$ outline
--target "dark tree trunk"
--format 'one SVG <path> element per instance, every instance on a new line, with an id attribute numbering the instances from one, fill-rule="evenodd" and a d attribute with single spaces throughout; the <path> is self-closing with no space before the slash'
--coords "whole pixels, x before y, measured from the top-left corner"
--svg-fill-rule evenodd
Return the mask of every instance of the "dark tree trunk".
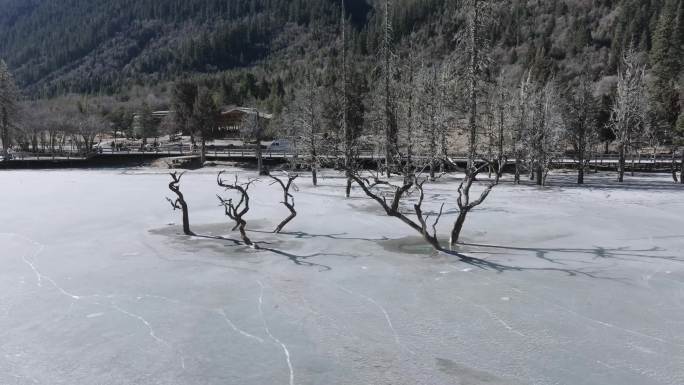
<path id="1" fill-rule="evenodd" d="M 684 184 L 684 150 L 683 148 L 681 152 L 680 165 L 680 176 L 679 180 L 680 184 Z"/>
<path id="2" fill-rule="evenodd" d="M 536 183 L 538 186 L 542 186 L 544 181 L 544 171 L 542 166 L 541 163 L 537 165 L 536 176 Z"/>
<path id="3" fill-rule="evenodd" d="M 261 142 L 260 137 L 258 140 L 257 138 L 255 150 L 257 159 L 257 170 L 259 175 L 264 175 L 266 174 L 263 166 L 263 155 L 261 146 Z"/>
<path id="4" fill-rule="evenodd" d="M 201 139 L 201 148 L 200 161 L 202 167 L 206 161 L 206 140 L 204 134 Z"/>
<path id="5" fill-rule="evenodd" d="M 181 210 L 182 214 L 183 231 L 185 235 L 195 235 L 190 228 L 189 213 L 188 206 L 185 200 L 183 195 L 180 190 L 180 180 L 184 173 L 178 174 L 175 172 L 170 174 L 173 180 L 169 184 L 169 189 L 178 197 L 175 201 L 168 198 L 167 199 L 171 204 L 174 210 L 179 209 Z"/>
<path id="6" fill-rule="evenodd" d="M 460 211 L 456 221 L 455 222 L 451 233 L 450 244 L 452 248 L 459 242 L 460 236 L 462 230 L 469 210 L 464 209 Z"/>
<path id="7" fill-rule="evenodd" d="M 246 221 L 242 219 L 241 218 L 238 222 L 237 226 L 240 233 L 242 239 L 246 245 L 251 246 L 255 246 L 255 245 L 247 235 L 246 230 Z"/>
<path id="8" fill-rule="evenodd" d="M 0 113 L 0 139 L 2 142 L 2 156 L 4 160 L 9 160 L 9 155 L 8 151 L 9 145 L 9 113 L 5 107 L 3 107 Z"/>
<path id="9" fill-rule="evenodd" d="M 185 201 L 181 201 L 182 213 L 182 220 L 183 230 L 186 235 L 194 235 L 194 233 L 190 230 L 189 213 L 188 207 Z"/>
<path id="10" fill-rule="evenodd" d="M 679 182 L 680 184 L 684 184 L 684 148 L 682 148 L 682 156 L 680 160 L 679 161 Z"/>
<path id="11" fill-rule="evenodd" d="M 353 179 L 348 175 L 347 178 L 346 190 L 345 195 L 348 199 L 350 196 Z"/>
<path id="12" fill-rule="evenodd" d="M 269 173 L 270 178 L 282 188 L 283 194 L 283 201 L 281 202 L 290 212 L 289 216 L 282 221 L 276 228 L 274 231 L 276 233 L 280 233 L 285 226 L 292 220 L 296 217 L 297 213 L 295 209 L 295 203 L 293 195 L 290 193 L 290 189 L 293 183 L 298 177 L 298 175 L 293 175 L 287 174 L 287 182 L 285 182 L 279 178 Z"/>
<path id="13" fill-rule="evenodd" d="M 620 144 L 618 150 L 619 155 L 618 164 L 618 179 L 617 181 L 621 183 L 624 182 L 625 165 L 626 159 L 625 154 L 625 150 L 624 145 Z"/>
<path id="14" fill-rule="evenodd" d="M 584 158 L 584 154 L 581 150 L 578 154 L 578 159 L 579 163 L 578 170 L 578 174 L 577 183 L 580 184 L 584 184 L 585 163 Z"/>

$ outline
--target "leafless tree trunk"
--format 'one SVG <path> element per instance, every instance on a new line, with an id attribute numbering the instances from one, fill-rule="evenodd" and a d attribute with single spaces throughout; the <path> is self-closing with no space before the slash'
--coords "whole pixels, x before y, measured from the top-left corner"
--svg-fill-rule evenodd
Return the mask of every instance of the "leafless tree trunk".
<path id="1" fill-rule="evenodd" d="M 636 54 L 630 49 L 623 59 L 623 68 L 618 74 L 617 92 L 613 108 L 611 120 L 611 128 L 616 138 L 619 157 L 618 162 L 618 182 L 623 182 L 624 178 L 626 157 L 626 152 L 631 144 L 634 132 L 643 125 L 644 117 L 644 71 L 643 67 L 639 66 L 636 61 Z"/>
<path id="2" fill-rule="evenodd" d="M 388 182 L 379 179 L 379 172 L 374 176 L 372 180 L 361 176 L 357 172 L 352 172 L 351 175 L 353 179 L 361 188 L 367 196 L 377 202 L 385 211 L 388 216 L 396 218 L 421 234 L 425 240 L 436 250 L 443 250 L 437 237 L 436 232 L 436 227 L 442 215 L 443 209 L 443 205 L 431 226 L 431 232 L 427 223 L 430 215 L 423 214 L 422 207 L 424 200 L 423 185 L 426 180 L 419 181 L 415 175 L 405 178 L 401 186 L 392 184 Z M 419 200 L 413 206 L 417 222 L 412 219 L 400 211 L 400 204 L 403 198 L 409 195 L 413 189 L 419 190 Z M 389 188 L 392 192 L 391 202 L 379 192 L 374 191 L 379 187 Z"/>
<path id="3" fill-rule="evenodd" d="M 673 147 L 672 152 L 671 168 L 672 176 L 674 183 L 678 183 L 679 181 L 677 174 L 677 153 L 678 149 L 675 147 Z"/>
<path id="4" fill-rule="evenodd" d="M 238 183 L 238 176 L 235 174 L 235 181 L 231 184 L 226 183 L 221 177 L 224 171 L 220 171 L 217 177 L 217 184 L 226 190 L 235 191 L 240 194 L 240 198 L 237 204 L 235 204 L 232 198 L 226 199 L 222 198 L 219 194 L 217 197 L 222 207 L 224 207 L 225 215 L 232 219 L 236 223 L 232 231 L 239 230 L 241 237 L 245 244 L 254 248 L 258 248 L 258 245 L 252 242 L 246 233 L 246 227 L 247 223 L 244 217 L 248 212 L 250 208 L 249 204 L 250 198 L 248 192 L 250 186 L 254 183 L 258 181 L 258 179 L 251 179 L 246 183 L 242 184 Z"/>
<path id="5" fill-rule="evenodd" d="M 353 136 L 348 124 L 348 108 L 347 101 L 348 95 L 347 85 L 348 80 L 347 67 L 346 23 L 346 11 L 344 3 L 344 0 L 340 0 L 341 8 L 341 28 L 342 62 L 342 131 L 344 139 L 344 168 L 346 171 L 346 177 L 347 181 L 346 186 L 345 195 L 348 199 L 351 193 L 352 181 L 353 183 L 350 173 L 352 166 Z"/>
<path id="6" fill-rule="evenodd" d="M 9 160 L 9 151 L 8 151 L 10 144 L 10 136 L 9 113 L 8 108 L 4 106 L 0 106 L 0 139 L 2 142 L 2 156 L 4 160 Z"/>
<path id="7" fill-rule="evenodd" d="M 479 33 L 480 12 L 478 0 L 473 0 L 468 29 L 470 58 L 468 68 L 468 126 L 469 134 L 468 161 L 466 169 L 468 173 L 476 168 L 474 165 L 477 148 L 477 96 L 479 69 L 479 58 L 478 60 L 480 42 L 478 41 Z"/>
<path id="8" fill-rule="evenodd" d="M 596 102 L 592 93 L 590 80 L 583 75 L 582 76 L 577 87 L 566 90 L 564 97 L 564 105 L 562 111 L 566 126 L 566 131 L 576 154 L 578 163 L 578 167 L 577 184 L 584 184 L 585 171 L 589 165 L 591 158 L 589 154 L 592 145 L 597 138 L 597 133 L 595 127 L 595 108 Z"/>
<path id="9" fill-rule="evenodd" d="M 306 155 L 312 174 L 312 182 L 315 187 L 318 181 L 317 174 L 320 161 L 318 150 L 320 146 L 318 138 L 320 134 L 320 126 L 321 117 L 320 100 L 321 96 L 315 75 L 311 71 L 307 75 L 306 81 L 302 88 L 296 91 L 293 98 L 288 104 L 285 109 L 285 118 L 289 123 L 289 130 L 295 146 L 301 146 Z"/>
<path id="10" fill-rule="evenodd" d="M 292 187 L 297 192 L 297 186 L 292 183 L 300 176 L 296 174 L 292 175 L 286 173 L 287 182 L 269 173 L 269 177 L 273 179 L 273 184 L 279 184 L 283 191 L 283 200 L 281 203 L 290 211 L 290 215 L 286 218 L 278 225 L 274 231 L 274 233 L 280 233 L 287 224 L 296 217 L 297 213 L 295 209 L 295 203 L 293 195 L 289 192 Z"/>
<path id="11" fill-rule="evenodd" d="M 467 173 L 461 182 L 458 189 L 458 197 L 457 202 L 460 212 L 452 228 L 450 240 L 450 246 L 453 248 L 458 244 L 460 236 L 468 214 L 471 210 L 483 203 L 494 187 L 498 185 L 505 166 L 505 157 L 502 156 L 503 161 L 497 167 L 495 179 L 487 184 L 476 200 L 470 201 L 470 190 L 477 176 L 481 171 L 490 166 L 489 161 Z"/>
<path id="12" fill-rule="evenodd" d="M 398 150 L 398 141 L 396 115 L 393 87 L 393 73 L 392 60 L 394 54 L 392 48 L 392 27 L 390 17 L 390 0 L 385 0 L 384 20 L 383 55 L 383 80 L 384 122 L 383 122 L 385 133 L 385 165 L 387 176 L 390 177 L 395 156 Z"/>
<path id="13" fill-rule="evenodd" d="M 188 211 L 188 206 L 185 200 L 183 195 L 180 190 L 180 185 L 181 179 L 184 173 L 173 172 L 170 175 L 172 179 L 168 186 L 171 191 L 176 194 L 177 197 L 174 201 L 170 198 L 166 198 L 169 202 L 174 210 L 180 209 L 182 213 L 183 230 L 185 235 L 195 235 L 190 229 L 189 215 Z"/>
<path id="14" fill-rule="evenodd" d="M 679 182 L 680 184 L 684 184 L 684 149 L 683 147 L 681 151 L 680 164 L 680 173 Z"/>

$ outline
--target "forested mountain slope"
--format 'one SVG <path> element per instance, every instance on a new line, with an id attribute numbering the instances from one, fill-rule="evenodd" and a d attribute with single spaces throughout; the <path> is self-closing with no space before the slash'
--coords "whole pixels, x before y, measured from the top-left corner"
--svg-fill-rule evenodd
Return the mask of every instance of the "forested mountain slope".
<path id="1" fill-rule="evenodd" d="M 135 83 L 146 84 L 173 79 L 184 73 L 214 73 L 233 69 L 258 67 L 279 68 L 283 79 L 293 78 L 286 72 L 297 71 L 290 64 L 304 57 L 319 55 L 337 44 L 340 19 L 340 0 L 0 0 L 0 58 L 5 59 L 21 87 L 31 96 L 48 96 L 67 92 L 90 93 L 116 93 L 121 87 Z M 534 68 L 544 74 L 580 71 L 579 63 L 589 61 L 595 77 L 614 74 L 622 50 L 631 43 L 640 51 L 649 52 L 660 16 L 667 0 L 510 0 L 499 3 L 490 35 L 494 57 L 500 64 Z M 464 23 L 461 11 L 463 0 L 393 0 L 391 11 L 395 41 L 406 48 L 406 37 L 414 32 L 413 47 L 426 60 L 437 60 L 456 51 L 458 32 Z M 361 60 L 373 61 L 380 40 L 384 0 L 345 0 L 347 15 L 353 25 L 352 48 Z M 678 14 L 676 18 L 682 19 L 682 0 L 674 0 Z"/>

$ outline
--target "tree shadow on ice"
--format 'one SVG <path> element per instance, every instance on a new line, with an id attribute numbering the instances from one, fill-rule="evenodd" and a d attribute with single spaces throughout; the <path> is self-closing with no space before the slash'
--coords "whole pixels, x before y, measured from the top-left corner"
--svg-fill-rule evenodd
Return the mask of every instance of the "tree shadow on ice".
<path id="1" fill-rule="evenodd" d="M 599 279 L 617 280 L 616 278 L 601 276 L 595 271 L 558 267 L 529 267 L 510 265 L 469 256 L 455 251 L 441 250 L 442 253 L 458 257 L 460 262 L 485 270 L 493 270 L 500 273 L 512 271 L 519 272 L 529 271 L 552 272 L 557 272 L 566 274 L 569 276 L 582 276 Z"/>
<path id="2" fill-rule="evenodd" d="M 300 231 L 294 232 L 282 232 L 278 234 L 284 235 L 288 235 L 292 236 L 296 239 L 303 239 L 324 238 L 336 240 L 353 240 L 374 242 L 383 241 L 388 241 L 392 239 L 385 236 L 378 238 L 349 237 L 345 236 L 349 233 L 327 234 L 316 234 Z M 250 232 L 265 233 L 273 233 L 268 231 L 254 230 L 250 230 Z"/>
<path id="3" fill-rule="evenodd" d="M 286 258 L 297 266 L 318 267 L 322 271 L 329 271 L 333 269 L 330 266 L 309 261 L 310 259 L 325 256 L 339 256 L 353 258 L 356 256 L 345 254 L 323 253 L 322 252 L 305 255 L 300 255 L 290 252 L 283 251 L 273 247 L 274 243 L 267 241 L 254 241 L 254 247 L 246 244 L 241 240 L 218 235 L 202 234 L 195 234 L 191 236 L 182 235 L 168 227 L 160 229 L 150 230 L 150 233 L 174 238 L 182 244 L 188 244 L 192 241 L 198 242 L 202 240 L 209 240 L 222 242 L 224 246 L 239 247 L 239 251 L 246 251 L 251 250 L 255 252 L 266 251 L 281 256 L 288 257 Z M 226 246 L 223 242 L 230 242 Z M 220 250 L 215 251 L 220 253 Z"/>
<path id="4" fill-rule="evenodd" d="M 599 246 L 592 248 L 543 248 L 523 247 L 470 243 L 463 243 L 464 246 L 476 247 L 488 249 L 509 250 L 529 252 L 534 253 L 535 257 L 539 258 L 552 263 L 563 264 L 551 256 L 555 254 L 583 254 L 593 256 L 593 259 L 615 259 L 628 261 L 632 261 L 640 259 L 652 259 L 679 262 L 684 262 L 684 258 L 670 255 L 656 255 L 651 253 L 665 252 L 668 250 L 658 247 L 654 247 L 646 249 L 632 249 L 625 247 L 608 248 Z"/>
<path id="5" fill-rule="evenodd" d="M 553 175 L 549 177 L 549 183 L 550 187 L 558 187 L 568 189 L 586 189 L 636 191 L 684 191 L 684 185 L 663 179 L 655 180 L 651 178 L 638 175 L 630 178 L 626 177 L 624 182 L 620 183 L 615 180 L 612 174 L 603 174 L 596 176 L 588 173 L 585 177 L 585 182 L 581 185 L 577 184 L 577 177 L 574 175 Z"/>
<path id="6" fill-rule="evenodd" d="M 540 258 L 547 262 L 561 266 L 555 267 L 531 267 L 509 264 L 476 257 L 472 255 L 479 253 L 490 255 L 497 254 L 503 256 L 508 256 L 511 254 L 504 252 L 496 253 L 480 251 L 440 249 L 438 252 L 428 245 L 420 237 L 411 236 L 398 240 L 392 240 L 381 245 L 388 251 L 412 254 L 420 254 L 441 255 L 450 256 L 458 258 L 459 262 L 484 270 L 492 270 L 500 273 L 507 272 L 522 272 L 527 271 L 556 272 L 565 274 L 569 276 L 581 276 L 612 280 L 619 280 L 615 278 L 600 275 L 600 272 L 587 269 L 573 268 L 567 267 L 562 263 L 550 256 L 548 252 L 543 252 L 535 253 L 535 257 Z M 475 244 L 464 244 L 460 246 L 475 246 Z M 500 246 L 500 250 L 507 250 L 505 246 Z M 527 249 L 531 251 L 534 249 Z"/>
<path id="7" fill-rule="evenodd" d="M 247 248 L 252 248 L 255 252 L 264 251 L 273 253 L 277 255 L 284 256 L 293 263 L 299 266 L 318 267 L 320 271 L 329 271 L 333 269 L 330 266 L 309 261 L 312 258 L 324 256 L 337 256 L 354 257 L 350 255 L 323 253 L 315 253 L 308 255 L 300 255 L 293 253 L 266 246 L 273 244 L 265 241 L 257 241 L 253 243 L 255 247 L 251 247 L 240 240 L 219 236 L 199 235 L 195 235 L 195 237 L 217 240 L 228 241 L 232 243 L 236 246 L 243 246 Z"/>

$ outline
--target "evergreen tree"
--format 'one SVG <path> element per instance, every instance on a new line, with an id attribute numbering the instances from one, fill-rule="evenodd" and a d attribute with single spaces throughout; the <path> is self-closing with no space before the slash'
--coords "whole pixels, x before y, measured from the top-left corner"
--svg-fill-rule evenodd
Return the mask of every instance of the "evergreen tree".
<path id="1" fill-rule="evenodd" d="M 197 91 L 197 95 L 193 106 L 192 125 L 195 131 L 201 137 L 201 163 L 204 164 L 206 157 L 206 141 L 215 138 L 218 133 L 218 127 L 220 115 L 220 109 L 211 92 L 207 87 L 200 87 Z"/>
<path id="2" fill-rule="evenodd" d="M 652 77 L 648 88 L 649 104 L 648 121 L 651 130 L 656 137 L 674 143 L 678 134 L 676 128 L 677 123 L 680 112 L 679 99 L 677 84 L 682 64 L 682 55 L 680 35 L 679 31 L 681 18 L 678 14 L 682 7 L 682 1 L 676 0 L 667 0 L 661 10 L 652 40 L 652 49 L 650 55 L 651 73 Z M 673 168 L 673 177 L 677 176 Z"/>

